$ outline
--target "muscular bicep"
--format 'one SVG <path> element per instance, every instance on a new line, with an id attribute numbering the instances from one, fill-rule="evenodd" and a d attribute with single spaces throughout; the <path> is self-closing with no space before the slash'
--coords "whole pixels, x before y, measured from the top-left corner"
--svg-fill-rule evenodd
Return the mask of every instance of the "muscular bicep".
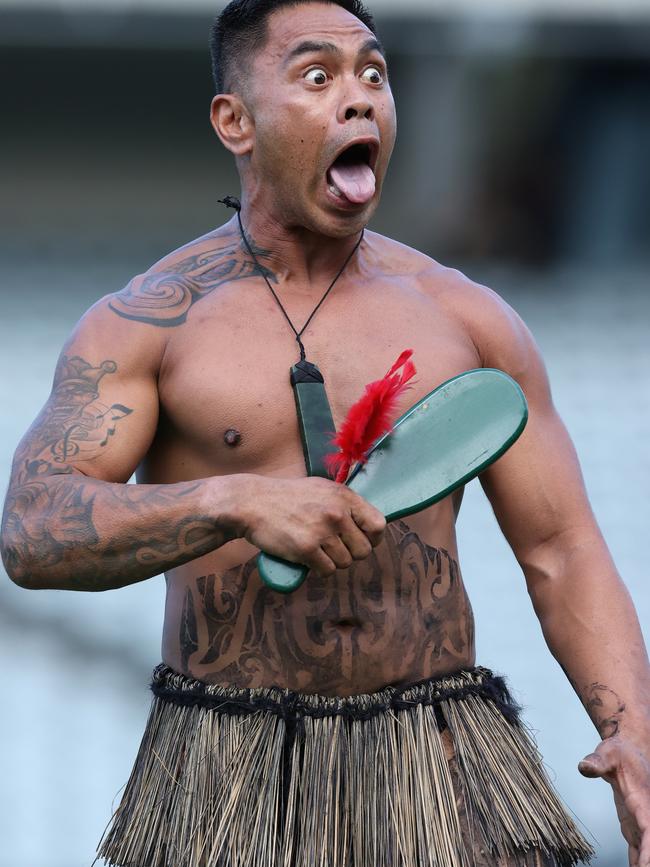
<path id="1" fill-rule="evenodd" d="M 531 553 L 540 546 L 564 534 L 595 530 L 593 514 L 589 505 L 576 453 L 567 431 L 553 406 L 541 406 L 534 400 L 529 400 L 530 417 L 526 430 L 516 445 L 481 477 L 483 487 L 491 503 L 498 521 L 518 560 L 523 564 L 529 561 Z"/>
<path id="2" fill-rule="evenodd" d="M 569 435 L 553 403 L 546 370 L 539 351 L 529 331 L 517 316 L 508 310 L 491 322 L 490 339 L 485 343 L 484 364 L 505 370 L 519 382 L 526 396 L 529 407 L 529 422 L 519 441 L 481 477 L 483 487 L 491 503 L 498 521 L 519 562 L 525 567 L 531 565 L 542 548 L 557 546 L 558 541 L 571 545 L 575 540 L 599 534 L 587 496 L 576 452 Z"/>
<path id="3" fill-rule="evenodd" d="M 114 482 L 127 481 L 147 451 L 155 433 L 158 417 L 158 401 L 155 362 L 159 347 L 149 345 L 141 326 L 121 322 L 106 310 L 106 305 L 100 302 L 81 322 L 62 351 L 56 369 L 51 393 L 45 405 L 19 444 L 14 461 L 14 479 L 78 472 L 91 477 Z"/>

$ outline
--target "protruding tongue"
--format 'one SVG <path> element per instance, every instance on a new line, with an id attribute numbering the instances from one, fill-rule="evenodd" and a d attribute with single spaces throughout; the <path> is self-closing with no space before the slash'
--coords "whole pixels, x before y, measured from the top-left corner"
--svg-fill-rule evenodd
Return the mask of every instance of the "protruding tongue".
<path id="1" fill-rule="evenodd" d="M 364 204 L 374 197 L 376 182 L 375 176 L 369 165 L 362 163 L 349 164 L 337 162 L 330 168 L 329 173 L 331 179 L 340 192 L 352 203 Z"/>

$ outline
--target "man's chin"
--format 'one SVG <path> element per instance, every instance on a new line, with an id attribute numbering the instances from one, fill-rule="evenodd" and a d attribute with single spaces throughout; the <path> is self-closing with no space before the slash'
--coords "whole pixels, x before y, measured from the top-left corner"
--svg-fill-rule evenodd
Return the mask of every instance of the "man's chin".
<path id="1" fill-rule="evenodd" d="M 327 197 L 320 195 L 293 196 L 286 198 L 277 196 L 275 200 L 275 214 L 278 221 L 293 229 L 303 229 L 317 235 L 332 238 L 346 238 L 358 233 L 368 225 L 379 204 L 378 192 L 368 204 L 362 205 L 341 207 Z"/>
<path id="2" fill-rule="evenodd" d="M 314 230 L 326 236 L 334 238 L 344 238 L 358 233 L 368 225 L 379 204 L 378 197 L 374 197 L 371 201 L 361 207 L 347 208 L 338 208 L 330 206 L 318 209 L 319 213 L 315 217 L 314 221 L 315 225 Z"/>

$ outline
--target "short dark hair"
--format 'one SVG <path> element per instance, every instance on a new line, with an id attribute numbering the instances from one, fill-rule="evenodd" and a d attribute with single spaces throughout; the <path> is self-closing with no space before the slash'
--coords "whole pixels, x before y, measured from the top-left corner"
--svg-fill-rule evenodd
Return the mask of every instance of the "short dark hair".
<path id="1" fill-rule="evenodd" d="M 309 2 L 328 2 L 341 7 L 359 19 L 372 33 L 376 33 L 376 27 L 373 16 L 360 0 L 231 0 L 215 21 L 211 32 L 210 45 L 213 79 L 218 93 L 224 92 L 230 85 L 237 66 L 249 60 L 252 54 L 263 46 L 267 35 L 267 22 L 269 15 L 280 8 L 300 5 Z"/>

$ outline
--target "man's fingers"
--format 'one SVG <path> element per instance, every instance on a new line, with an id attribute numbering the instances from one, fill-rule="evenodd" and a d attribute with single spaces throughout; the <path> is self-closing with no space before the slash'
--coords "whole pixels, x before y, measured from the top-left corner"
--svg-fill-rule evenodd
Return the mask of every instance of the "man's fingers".
<path id="1" fill-rule="evenodd" d="M 372 552 L 373 546 L 369 538 L 351 518 L 346 523 L 340 534 L 340 538 L 354 560 L 363 560 Z"/>
<path id="2" fill-rule="evenodd" d="M 369 504 L 364 502 L 362 506 L 353 505 L 351 511 L 351 515 L 355 523 L 364 533 L 374 548 L 382 541 L 386 526 L 386 521 L 384 515 L 378 510 Z"/>
<path id="3" fill-rule="evenodd" d="M 645 827 L 641 834 L 641 844 L 637 850 L 637 858 L 639 863 L 639 867 L 650 867 L 650 827 Z"/>
<path id="4" fill-rule="evenodd" d="M 633 863 L 633 867 L 650 867 L 650 852 L 644 850 L 643 846 L 640 850 L 636 850 L 637 854 L 637 861 Z"/>
<path id="5" fill-rule="evenodd" d="M 335 563 L 327 553 L 320 547 L 314 550 L 308 552 L 304 552 L 300 557 L 299 562 L 306 566 L 312 571 L 321 577 L 325 577 L 334 573 L 337 567 Z"/>
<path id="6" fill-rule="evenodd" d="M 612 786 L 615 804 L 622 834 L 628 845 L 629 864 L 633 867 L 650 867 L 650 766 L 647 759 L 633 741 L 627 741 L 621 736 L 613 736 L 600 743 L 592 753 L 586 756 L 578 765 L 579 772 L 586 777 L 601 777 Z"/>
<path id="7" fill-rule="evenodd" d="M 336 566 L 336 568 L 347 568 L 352 565 L 353 557 L 348 545 L 342 539 L 337 536 L 331 536 L 322 543 L 321 548 Z"/>
<path id="8" fill-rule="evenodd" d="M 596 753 L 592 753 L 583 758 L 578 765 L 579 772 L 584 776 L 590 778 L 596 778 L 601 777 L 608 771 L 608 767 L 602 757 Z"/>

